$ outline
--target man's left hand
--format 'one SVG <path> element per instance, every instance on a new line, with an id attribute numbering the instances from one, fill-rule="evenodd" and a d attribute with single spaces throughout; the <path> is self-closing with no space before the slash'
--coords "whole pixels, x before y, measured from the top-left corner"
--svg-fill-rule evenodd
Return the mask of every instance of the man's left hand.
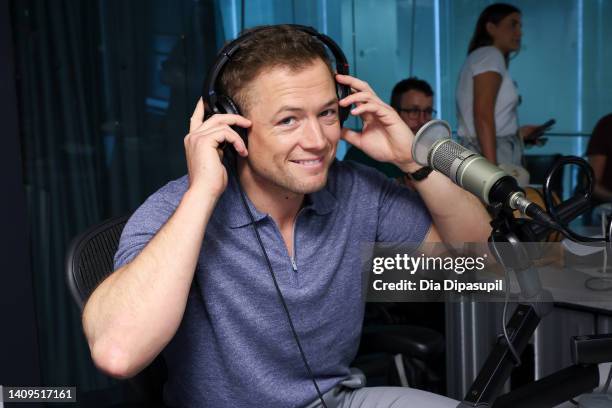
<path id="1" fill-rule="evenodd" d="M 411 153 L 414 136 L 412 132 L 394 109 L 380 99 L 366 82 L 348 75 L 337 74 L 336 79 L 339 83 L 349 85 L 354 93 L 339 101 L 340 106 L 345 107 L 355 103 L 356 107 L 351 110 L 352 115 L 361 117 L 363 124 L 362 132 L 356 132 L 347 128 L 342 128 L 342 138 L 359 149 L 372 158 L 378 161 L 392 163 L 404 171 L 408 171 L 415 165 Z"/>

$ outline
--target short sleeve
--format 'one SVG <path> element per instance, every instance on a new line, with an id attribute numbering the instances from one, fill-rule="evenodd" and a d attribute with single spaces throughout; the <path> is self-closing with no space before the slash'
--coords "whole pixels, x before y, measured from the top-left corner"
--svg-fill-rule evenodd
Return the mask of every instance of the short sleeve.
<path id="1" fill-rule="evenodd" d="M 382 242 L 405 243 L 415 243 L 419 244 L 423 242 L 432 224 L 431 217 L 421 197 L 415 192 L 404 186 L 399 185 L 391 180 L 387 180 L 381 198 L 381 204 L 379 208 L 378 221 L 377 241 Z"/>
<path id="2" fill-rule="evenodd" d="M 430 214 L 419 194 L 385 176 L 377 170 L 358 163 L 349 161 L 336 163 L 328 183 L 328 188 L 335 196 L 340 197 L 353 203 L 351 207 L 354 215 L 354 222 L 364 225 L 371 225 L 372 229 L 368 229 L 368 238 L 369 242 L 381 242 L 399 244 L 420 244 L 425 238 L 432 223 Z"/>
<path id="3" fill-rule="evenodd" d="M 503 76 L 507 70 L 505 61 L 502 53 L 497 48 L 490 46 L 478 48 L 470 54 L 472 77 L 487 72 L 496 72 Z"/>
<path id="4" fill-rule="evenodd" d="M 115 270 L 125 265 L 133 260 L 144 248 L 162 227 L 174 212 L 184 192 L 180 181 L 175 181 L 168 184 L 152 195 L 135 211 L 126 224 L 122 232 L 118 248 L 114 258 L 114 268 Z"/>

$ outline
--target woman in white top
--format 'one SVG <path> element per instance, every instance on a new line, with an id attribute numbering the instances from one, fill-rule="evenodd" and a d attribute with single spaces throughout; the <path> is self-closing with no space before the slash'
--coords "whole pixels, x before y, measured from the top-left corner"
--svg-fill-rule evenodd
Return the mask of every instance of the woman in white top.
<path id="1" fill-rule="evenodd" d="M 509 54 L 519 50 L 521 43 L 521 10 L 511 5 L 498 3 L 491 5 L 484 9 L 479 18 L 468 51 L 468 57 L 462 68 L 456 92 L 458 120 L 458 135 L 461 143 L 469 149 L 479 152 L 494 164 L 507 164 L 520 167 L 523 153 L 522 137 L 532 132 L 536 126 L 523 126 L 519 132 L 517 113 L 519 98 L 516 87 L 508 71 Z"/>

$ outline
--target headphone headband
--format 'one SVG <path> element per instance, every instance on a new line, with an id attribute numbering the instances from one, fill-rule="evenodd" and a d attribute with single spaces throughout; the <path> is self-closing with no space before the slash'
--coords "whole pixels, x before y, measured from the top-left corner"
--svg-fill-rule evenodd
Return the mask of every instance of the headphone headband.
<path id="1" fill-rule="evenodd" d="M 216 113 L 239 113 L 236 105 L 228 96 L 220 95 L 217 91 L 217 83 L 227 63 L 230 62 L 234 54 L 239 51 L 244 42 L 250 38 L 256 33 L 263 29 L 269 28 L 271 26 L 262 26 L 238 37 L 226 45 L 220 50 L 214 63 L 209 71 L 206 79 L 204 83 L 202 96 L 206 104 L 207 116 Z M 286 24 L 283 26 L 288 26 L 306 33 L 314 37 L 324 44 L 331 52 L 335 61 L 336 73 L 345 75 L 349 75 L 349 66 L 346 57 L 337 43 L 327 35 L 320 33 L 312 27 L 294 24 Z M 350 94 L 350 87 L 336 83 L 338 98 L 342 99 Z M 341 126 L 348 116 L 349 112 L 349 108 L 339 108 L 339 115 Z M 228 112 L 228 109 L 236 111 L 234 112 Z"/>

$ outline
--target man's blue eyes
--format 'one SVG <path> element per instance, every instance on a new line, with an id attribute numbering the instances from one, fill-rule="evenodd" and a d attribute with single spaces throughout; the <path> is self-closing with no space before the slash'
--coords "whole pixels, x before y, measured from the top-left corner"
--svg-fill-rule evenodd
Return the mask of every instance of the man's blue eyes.
<path id="1" fill-rule="evenodd" d="M 294 123 L 297 120 L 296 117 L 291 116 L 283 119 L 278 122 L 279 125 L 290 125 Z M 326 117 L 335 116 L 336 114 L 336 110 L 334 109 L 327 109 L 319 114 L 320 117 Z"/>
<path id="2" fill-rule="evenodd" d="M 281 125 L 287 125 L 292 124 L 295 119 L 294 117 L 290 117 L 283 119 L 278 123 Z"/>

